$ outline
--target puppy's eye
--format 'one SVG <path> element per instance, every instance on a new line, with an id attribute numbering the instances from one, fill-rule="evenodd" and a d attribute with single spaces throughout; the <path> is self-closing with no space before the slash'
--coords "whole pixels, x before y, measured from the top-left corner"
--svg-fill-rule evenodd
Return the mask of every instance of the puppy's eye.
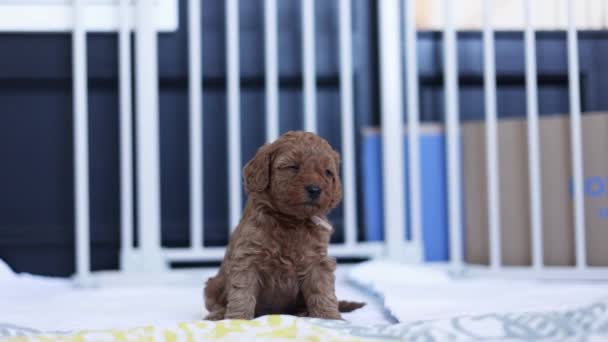
<path id="1" fill-rule="evenodd" d="M 295 164 L 293 165 L 289 165 L 284 168 L 294 171 L 298 172 L 300 168 L 299 165 Z"/>
<path id="2" fill-rule="evenodd" d="M 334 175 L 333 174 L 331 171 L 332 170 L 327 169 L 325 172 L 326 176 L 332 178 L 333 178 Z"/>

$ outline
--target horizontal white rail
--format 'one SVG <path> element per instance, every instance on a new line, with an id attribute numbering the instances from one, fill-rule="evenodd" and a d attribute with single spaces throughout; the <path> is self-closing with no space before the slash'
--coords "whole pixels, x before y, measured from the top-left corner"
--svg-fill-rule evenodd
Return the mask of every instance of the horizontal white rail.
<path id="1" fill-rule="evenodd" d="M 72 32 L 74 14 L 72 10 L 72 1 L 66 0 L 1 0 L 0 5 L 0 32 Z M 86 30 L 92 32 L 107 32 L 118 31 L 122 25 L 120 16 L 116 15 L 120 8 L 122 0 L 90 0 L 82 2 L 82 8 L 78 14 L 78 19 Z M 178 30 L 178 0 L 150 0 L 153 6 L 151 14 L 153 18 L 156 29 L 160 31 L 169 32 Z M 131 19 L 136 17 L 135 1 L 129 1 L 128 12 Z M 129 24 L 129 30 L 134 28 L 133 24 Z"/>

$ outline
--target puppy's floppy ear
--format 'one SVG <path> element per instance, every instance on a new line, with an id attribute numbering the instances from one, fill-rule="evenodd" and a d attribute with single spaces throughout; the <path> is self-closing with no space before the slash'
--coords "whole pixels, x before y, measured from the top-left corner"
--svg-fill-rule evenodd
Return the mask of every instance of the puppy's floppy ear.
<path id="1" fill-rule="evenodd" d="M 269 184 L 270 178 L 270 173 L 273 151 L 272 144 L 266 144 L 259 148 L 254 157 L 244 166 L 243 174 L 245 189 L 247 193 L 262 192 L 266 190 Z"/>
<path id="2" fill-rule="evenodd" d="M 336 207 L 342 199 L 342 185 L 340 175 L 341 168 L 340 167 L 340 156 L 337 152 L 332 150 L 332 155 L 335 165 L 336 174 L 332 196 L 331 205 L 332 209 Z"/>

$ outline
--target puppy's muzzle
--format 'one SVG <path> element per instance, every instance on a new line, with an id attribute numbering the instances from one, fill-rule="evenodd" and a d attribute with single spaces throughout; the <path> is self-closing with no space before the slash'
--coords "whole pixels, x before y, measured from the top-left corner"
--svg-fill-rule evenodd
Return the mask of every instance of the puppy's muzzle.
<path id="1" fill-rule="evenodd" d="M 308 184 L 310 185 L 305 186 L 305 190 L 306 190 L 311 200 L 317 200 L 320 196 L 322 192 L 322 190 L 319 186 L 312 184 Z"/>

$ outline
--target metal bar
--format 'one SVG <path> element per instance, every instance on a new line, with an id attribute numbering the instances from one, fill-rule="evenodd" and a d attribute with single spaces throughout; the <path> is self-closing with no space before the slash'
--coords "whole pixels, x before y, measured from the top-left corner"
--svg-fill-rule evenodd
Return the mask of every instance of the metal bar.
<path id="1" fill-rule="evenodd" d="M 579 74 L 578 41 L 576 25 L 576 7 L 573 0 L 566 0 L 567 4 L 568 22 L 568 32 L 567 36 L 568 56 L 569 89 L 571 142 L 572 146 L 572 163 L 573 175 L 575 230 L 576 264 L 579 269 L 584 269 L 586 266 L 586 251 L 585 210 L 583 188 L 584 177 L 583 162 L 581 123 L 580 85 Z"/>
<path id="2" fill-rule="evenodd" d="M 131 14 L 129 0 L 121 0 L 119 12 L 120 21 L 119 38 L 119 75 L 120 109 L 120 177 L 121 215 L 121 269 L 124 270 L 133 251 L 133 219 L 134 215 L 133 194 L 133 136 L 132 89 L 131 40 Z"/>
<path id="3" fill-rule="evenodd" d="M 155 271 L 163 269 L 165 265 L 160 254 L 161 242 L 161 219 L 159 164 L 158 98 L 158 71 L 157 58 L 152 58 L 158 54 L 157 43 L 157 34 L 154 18 L 154 4 L 150 1 L 136 1 L 136 87 L 137 119 L 136 123 L 137 135 L 137 157 L 138 227 L 142 266 L 145 271 Z"/>
<path id="4" fill-rule="evenodd" d="M 342 168 L 344 187 L 344 218 L 345 240 L 346 245 L 353 246 L 357 240 L 356 189 L 356 174 L 354 123 L 353 96 L 353 73 L 352 50 L 352 28 L 351 0 L 339 0 L 339 40 L 340 62 L 341 117 L 342 123 L 341 127 L 342 145 L 342 155 L 343 159 Z"/>
<path id="5" fill-rule="evenodd" d="M 542 222 L 542 205 L 540 175 L 540 156 L 538 114 L 538 92 L 535 43 L 535 33 L 532 24 L 532 1 L 523 0 L 524 6 L 525 31 L 524 35 L 525 39 L 526 86 L 528 130 L 527 129 L 528 141 L 528 153 L 531 211 L 532 243 L 532 263 L 534 268 L 538 270 L 542 267 L 543 261 Z"/>
<path id="6" fill-rule="evenodd" d="M 385 240 L 388 256 L 398 260 L 404 257 L 404 235 L 406 224 L 405 220 L 404 179 L 403 123 L 402 114 L 403 107 L 402 92 L 402 66 L 400 56 L 400 35 L 399 0 L 386 0 L 378 2 L 378 15 L 380 42 L 380 82 L 383 178 L 384 220 Z"/>
<path id="7" fill-rule="evenodd" d="M 405 28 L 405 55 L 407 103 L 408 148 L 409 182 L 409 202 L 410 222 L 412 234 L 412 240 L 415 246 L 419 249 L 420 261 L 423 260 L 423 238 L 421 209 L 421 186 L 420 165 L 419 100 L 418 75 L 417 41 L 416 20 L 416 0 L 406 0 L 404 8 Z"/>
<path id="8" fill-rule="evenodd" d="M 302 20 L 303 29 L 302 44 L 303 75 L 304 89 L 304 130 L 312 132 L 317 132 L 316 102 L 316 72 L 315 49 L 315 32 L 314 9 L 314 0 L 301 0 Z"/>
<path id="9" fill-rule="evenodd" d="M 239 59 L 239 29 L 238 6 L 238 0 L 227 0 L 226 3 L 227 60 L 228 96 L 228 147 L 229 151 L 228 155 L 229 161 L 229 193 L 230 197 L 229 208 L 229 222 L 231 231 L 235 229 L 239 221 L 242 208 L 241 175 L 241 153 L 240 110 L 240 82 Z"/>
<path id="10" fill-rule="evenodd" d="M 490 264 L 492 268 L 499 268 L 501 265 L 501 239 L 499 183 L 499 166 L 497 140 L 497 114 L 496 81 L 495 54 L 494 43 L 495 45 L 494 31 L 492 25 L 492 12 L 493 0 L 484 0 L 483 23 L 484 77 L 485 112 L 486 124 L 486 167 L 487 179 L 488 213 L 489 238 L 490 254 Z"/>
<path id="11" fill-rule="evenodd" d="M 88 130 L 88 107 L 87 65 L 86 32 L 84 20 L 84 0 L 75 0 L 73 5 L 74 23 L 72 36 L 73 80 L 74 136 L 74 166 L 75 182 L 74 186 L 75 194 L 75 226 L 76 248 L 76 277 L 82 281 L 90 277 L 90 224 L 89 201 L 89 169 Z"/>
<path id="12" fill-rule="evenodd" d="M 204 227 L 203 215 L 204 211 L 203 184 L 204 161 L 203 156 L 203 149 L 202 88 L 202 61 L 201 56 L 202 52 L 201 39 L 201 5 L 200 0 L 188 0 L 188 30 L 189 64 L 189 103 L 190 125 L 189 137 L 190 151 L 190 228 L 191 248 L 195 249 L 202 248 L 203 243 Z"/>
<path id="13" fill-rule="evenodd" d="M 460 184 L 461 180 L 460 149 L 459 114 L 458 87 L 458 74 L 456 34 L 452 16 L 454 12 L 452 5 L 454 1 L 448 0 L 443 0 L 443 4 L 445 25 L 443 30 L 444 56 L 444 70 L 445 108 L 446 118 L 447 140 L 448 179 L 450 246 L 450 258 L 454 267 L 458 269 L 462 267 L 462 235 L 461 226 L 462 222 L 461 215 L 461 188 Z"/>
<path id="14" fill-rule="evenodd" d="M 265 0 L 265 28 L 264 32 L 265 36 L 265 73 L 266 83 L 265 87 L 266 103 L 266 138 L 267 142 L 271 142 L 277 139 L 279 134 L 279 96 L 278 73 L 278 39 L 277 16 L 277 5 L 276 0 Z"/>

